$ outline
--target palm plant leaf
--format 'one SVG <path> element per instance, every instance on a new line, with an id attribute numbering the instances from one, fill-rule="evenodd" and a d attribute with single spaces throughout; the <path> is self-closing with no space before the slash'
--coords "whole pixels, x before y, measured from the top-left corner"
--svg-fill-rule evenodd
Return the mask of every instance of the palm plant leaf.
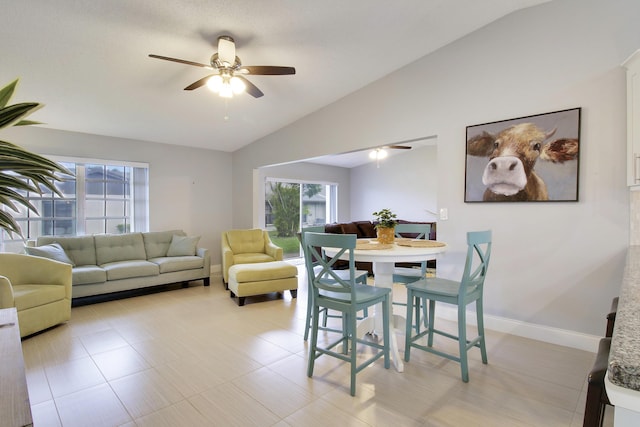
<path id="1" fill-rule="evenodd" d="M 19 212 L 17 207 L 14 202 L 14 201 L 21 204 L 32 211 L 37 212 L 37 210 L 33 204 L 21 194 L 17 192 L 10 188 L 4 187 L 0 187 L 0 204 L 10 207 L 14 212 Z"/>
<path id="2" fill-rule="evenodd" d="M 22 118 L 25 117 L 44 105 L 37 103 L 21 103 L 1 108 L 0 109 L 0 128 L 8 127 L 21 121 Z"/>
<path id="3" fill-rule="evenodd" d="M 12 143 L 0 140 L 0 227 L 8 232 L 22 235 L 19 225 L 11 215 L 1 208 L 5 207 L 19 213 L 17 203 L 36 213 L 37 209 L 28 199 L 27 192 L 34 192 L 42 194 L 44 187 L 63 198 L 62 192 L 56 187 L 55 182 L 65 180 L 64 175 L 73 176 L 72 172 L 55 162 Z M 0 89 L 0 129 L 12 126 L 22 126 L 35 124 L 39 122 L 23 119 L 27 116 L 42 107 L 44 105 L 33 102 L 25 102 L 12 105 L 8 105 L 18 83 L 17 79 Z"/>
<path id="4" fill-rule="evenodd" d="M 4 87 L 0 89 L 0 108 L 2 108 L 6 106 L 10 100 L 14 92 L 18 82 L 18 79 L 15 79 L 15 80 Z"/>
<path id="5" fill-rule="evenodd" d="M 22 236 L 21 230 L 19 226 L 12 216 L 6 212 L 0 210 L 0 228 L 15 234 Z"/>

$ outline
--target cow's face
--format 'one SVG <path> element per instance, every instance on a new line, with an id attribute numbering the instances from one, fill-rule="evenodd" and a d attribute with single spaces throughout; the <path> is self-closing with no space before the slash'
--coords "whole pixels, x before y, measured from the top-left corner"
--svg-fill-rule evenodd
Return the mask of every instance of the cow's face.
<path id="1" fill-rule="evenodd" d="M 523 123 L 508 128 L 500 132 L 493 140 L 493 145 L 489 155 L 490 160 L 485 169 L 482 178 L 483 184 L 487 186 L 489 190 L 496 194 L 507 196 L 512 196 L 524 189 L 530 177 L 537 160 L 540 156 L 546 141 L 556 130 L 546 133 L 532 123 Z"/>

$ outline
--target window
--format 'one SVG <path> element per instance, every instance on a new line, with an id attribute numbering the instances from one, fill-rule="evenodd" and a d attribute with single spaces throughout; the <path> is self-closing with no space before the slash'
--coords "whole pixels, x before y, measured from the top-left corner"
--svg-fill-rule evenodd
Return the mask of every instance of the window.
<path id="1" fill-rule="evenodd" d="M 148 164 L 110 161 L 58 158 L 51 158 L 75 173 L 75 178 L 55 183 L 64 198 L 44 188 L 42 194 L 27 192 L 28 200 L 38 209 L 38 214 L 21 206 L 18 213 L 11 213 L 21 228 L 25 238 L 32 239 L 44 235 L 66 236 L 107 233 L 117 234 L 134 231 L 148 231 Z M 2 230 L 3 251 L 19 251 L 23 244 L 22 240 Z"/>
<path id="2" fill-rule="evenodd" d="M 285 258 L 299 257 L 301 249 L 298 241 L 297 234 L 302 227 L 327 224 L 336 221 L 337 213 L 337 185 L 317 182 L 296 182 L 291 180 L 287 181 L 267 178 L 265 185 L 265 226 L 269 233 L 272 241 L 283 248 Z"/>

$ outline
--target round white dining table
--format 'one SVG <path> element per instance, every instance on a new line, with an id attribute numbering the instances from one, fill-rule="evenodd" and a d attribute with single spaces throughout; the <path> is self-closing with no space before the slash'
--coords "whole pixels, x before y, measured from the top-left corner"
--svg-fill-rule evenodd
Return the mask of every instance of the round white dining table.
<path id="1" fill-rule="evenodd" d="M 406 262 L 421 262 L 435 259 L 447 250 L 447 244 L 440 242 L 442 246 L 419 247 L 399 245 L 395 243 L 386 249 L 376 249 L 376 240 L 371 240 L 366 249 L 355 248 L 354 253 L 355 261 L 372 262 L 374 275 L 374 286 L 393 288 L 393 274 L 395 263 Z M 396 315 L 389 318 L 391 335 L 389 338 L 391 359 L 398 372 L 403 372 L 404 366 L 398 350 L 397 338 L 394 325 L 403 328 L 405 324 L 404 317 Z M 376 310 L 376 315 L 365 318 L 358 326 L 358 335 L 362 336 L 366 333 L 370 333 L 374 331 L 382 331 L 382 312 L 381 307 Z M 339 249 L 326 247 L 324 252 L 329 256 L 335 256 Z M 392 293 L 389 302 L 389 312 L 393 314 L 392 305 Z M 348 259 L 348 255 L 344 254 L 342 258 Z"/>

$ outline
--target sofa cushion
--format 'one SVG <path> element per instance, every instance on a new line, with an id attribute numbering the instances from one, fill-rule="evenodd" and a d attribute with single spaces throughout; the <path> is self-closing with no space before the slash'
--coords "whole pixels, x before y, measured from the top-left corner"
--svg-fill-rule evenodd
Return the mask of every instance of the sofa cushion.
<path id="1" fill-rule="evenodd" d="M 92 265 L 97 265 L 96 256 L 95 245 L 93 236 L 78 236 L 70 237 L 48 236 L 39 236 L 36 241 L 37 246 L 41 246 L 53 243 L 58 243 L 64 250 L 66 254 L 71 260 L 73 266 Z"/>
<path id="2" fill-rule="evenodd" d="M 239 283 L 261 281 L 275 280 L 297 276 L 297 269 L 295 266 L 283 261 L 276 261 L 274 262 L 251 264 L 240 264 L 231 266 L 229 272 L 230 279 Z"/>
<path id="3" fill-rule="evenodd" d="M 147 260 L 142 233 L 128 233 L 130 234 L 112 235 L 94 235 L 96 249 L 97 265 L 103 266 L 105 264 L 121 261 L 138 260 Z"/>
<path id="4" fill-rule="evenodd" d="M 160 273 L 164 273 L 194 269 L 203 268 L 204 264 L 204 260 L 202 257 L 194 256 L 173 256 L 169 257 L 159 257 L 150 259 L 149 262 L 152 262 L 158 265 Z"/>
<path id="5" fill-rule="evenodd" d="M 27 254 L 34 256 L 38 256 L 69 264 L 74 265 L 73 261 L 67 256 L 64 250 L 59 243 L 52 243 L 47 245 L 33 247 L 25 246 L 25 250 Z"/>
<path id="6" fill-rule="evenodd" d="M 171 231 L 147 232 L 142 233 L 147 259 L 149 259 L 167 256 L 167 252 L 171 244 L 172 239 L 174 235 L 183 236 L 187 235 L 181 230 L 169 230 Z"/>
<path id="7" fill-rule="evenodd" d="M 358 235 L 359 237 L 372 238 L 376 237 L 376 232 L 375 227 L 373 223 L 369 221 L 357 221 L 353 223 L 358 227 L 359 231 Z"/>
<path id="8" fill-rule="evenodd" d="M 233 256 L 233 264 L 247 264 L 254 263 L 269 262 L 276 261 L 274 258 L 264 253 L 244 253 L 238 254 Z"/>
<path id="9" fill-rule="evenodd" d="M 37 285 L 21 284 L 23 285 L 14 285 L 13 290 L 15 301 L 15 306 L 18 311 L 22 311 L 31 308 L 42 306 L 65 298 L 65 286 Z"/>
<path id="10" fill-rule="evenodd" d="M 358 235 L 359 234 L 359 230 L 356 224 L 352 222 L 347 222 L 349 223 L 342 223 L 341 226 L 342 230 L 342 234 L 354 234 Z"/>
<path id="11" fill-rule="evenodd" d="M 128 260 L 126 261 L 120 261 L 103 264 L 101 266 L 106 272 L 107 280 L 117 280 L 137 277 L 154 276 L 159 274 L 159 267 L 157 264 L 144 260 Z"/>
<path id="12" fill-rule="evenodd" d="M 102 283 L 107 281 L 106 271 L 102 268 L 95 265 L 88 265 L 82 266 L 74 267 L 72 271 L 72 282 L 74 286 L 79 285 L 91 284 L 98 283 Z"/>
<path id="13" fill-rule="evenodd" d="M 168 257 L 183 256 L 193 256 L 196 254 L 197 244 L 201 236 L 184 236 L 174 235 L 172 238 L 171 243 L 168 249 L 167 254 Z"/>
<path id="14" fill-rule="evenodd" d="M 227 231 L 227 239 L 231 249 L 234 254 L 253 253 L 265 253 L 265 243 L 262 229 L 251 229 L 249 230 L 231 230 Z"/>
<path id="15" fill-rule="evenodd" d="M 341 224 L 335 223 L 331 224 L 326 224 L 325 227 L 325 233 L 339 234 L 343 233 L 342 229 Z"/>

